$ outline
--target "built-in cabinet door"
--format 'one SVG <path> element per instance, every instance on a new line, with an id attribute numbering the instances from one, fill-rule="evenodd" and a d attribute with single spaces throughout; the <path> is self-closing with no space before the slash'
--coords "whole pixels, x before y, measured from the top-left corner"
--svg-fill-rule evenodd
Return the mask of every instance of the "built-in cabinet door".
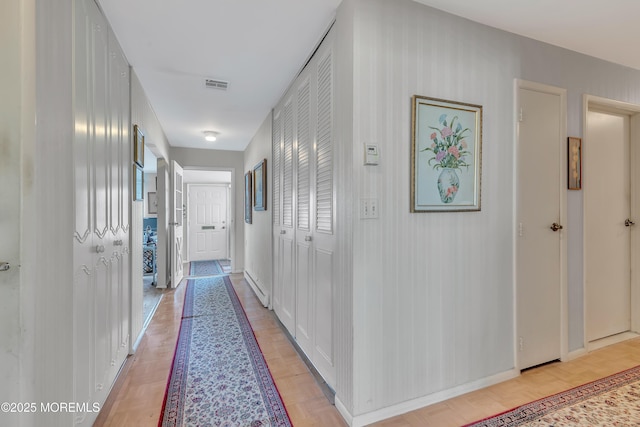
<path id="1" fill-rule="evenodd" d="M 127 62 L 105 19 L 93 0 L 79 0 L 75 4 L 74 56 L 75 60 L 74 99 L 75 128 L 74 139 L 75 208 L 74 259 L 74 347 L 74 397 L 77 402 L 104 402 L 120 368 L 128 353 L 129 343 L 130 282 L 128 257 L 129 239 L 129 176 L 131 144 L 129 140 L 129 71 Z M 76 425 L 90 425 L 95 421 L 96 413 L 76 413 L 75 421 Z"/>

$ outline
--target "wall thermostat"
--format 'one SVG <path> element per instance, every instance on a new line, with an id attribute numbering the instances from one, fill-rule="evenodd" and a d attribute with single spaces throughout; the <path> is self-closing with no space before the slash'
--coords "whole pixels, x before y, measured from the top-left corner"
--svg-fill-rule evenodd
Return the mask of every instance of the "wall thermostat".
<path id="1" fill-rule="evenodd" d="M 378 146 L 373 144 L 365 144 L 365 165 L 378 165 L 379 163 L 379 153 Z"/>

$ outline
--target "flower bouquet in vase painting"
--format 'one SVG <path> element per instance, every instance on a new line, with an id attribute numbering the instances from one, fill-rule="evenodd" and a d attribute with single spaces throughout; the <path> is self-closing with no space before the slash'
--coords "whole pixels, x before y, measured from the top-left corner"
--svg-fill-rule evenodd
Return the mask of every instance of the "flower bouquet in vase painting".
<path id="1" fill-rule="evenodd" d="M 428 127 L 435 131 L 430 134 L 431 145 L 421 151 L 430 151 L 434 154 L 428 159 L 428 165 L 434 168 L 434 170 L 441 170 L 437 180 L 437 185 L 441 201 L 446 204 L 452 203 L 459 189 L 460 181 L 456 171 L 463 167 L 468 168 L 469 164 L 465 160 L 466 156 L 470 155 L 467 143 L 464 138 L 470 130 L 461 126 L 456 115 L 449 122 L 447 114 L 442 114 L 439 118 L 440 127 Z"/>

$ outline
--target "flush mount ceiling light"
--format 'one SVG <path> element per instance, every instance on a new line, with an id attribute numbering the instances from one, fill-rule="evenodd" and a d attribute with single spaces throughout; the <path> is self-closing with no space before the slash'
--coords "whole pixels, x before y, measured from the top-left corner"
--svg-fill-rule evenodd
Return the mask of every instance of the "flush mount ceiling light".
<path id="1" fill-rule="evenodd" d="M 205 139 L 206 140 L 211 142 L 216 141 L 218 134 L 217 132 L 211 131 L 204 131 Z"/>

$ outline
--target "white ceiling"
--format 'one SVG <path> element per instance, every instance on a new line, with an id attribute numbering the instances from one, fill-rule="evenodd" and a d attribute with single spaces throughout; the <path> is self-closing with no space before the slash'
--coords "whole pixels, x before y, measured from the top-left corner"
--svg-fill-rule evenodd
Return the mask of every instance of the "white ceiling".
<path id="1" fill-rule="evenodd" d="M 262 122 L 306 61 L 332 21 L 341 0 L 203 0 L 166 1 L 148 0 L 98 0 L 140 81 L 172 146 L 229 150 L 244 150 Z M 631 67 L 640 69 L 640 56 L 635 45 L 640 39 L 640 26 L 637 22 L 640 11 L 639 0 L 416 0 L 421 3 L 498 28 Z M 229 89 L 225 92 L 204 87 L 205 77 L 229 81 Z M 206 129 L 220 133 L 217 142 L 205 142 L 203 133 Z"/>

